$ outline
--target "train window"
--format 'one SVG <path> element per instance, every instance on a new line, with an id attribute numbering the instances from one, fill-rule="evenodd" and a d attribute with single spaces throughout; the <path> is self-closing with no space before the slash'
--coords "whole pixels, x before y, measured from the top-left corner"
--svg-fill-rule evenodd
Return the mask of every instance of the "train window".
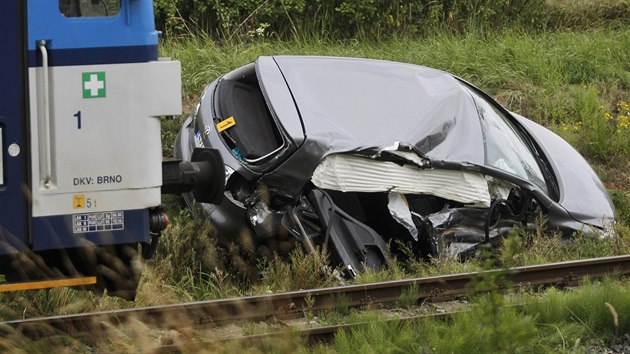
<path id="1" fill-rule="evenodd" d="M 121 0 L 59 0 L 59 8 L 62 14 L 66 17 L 102 17 L 115 16 L 120 11 L 121 5 Z"/>

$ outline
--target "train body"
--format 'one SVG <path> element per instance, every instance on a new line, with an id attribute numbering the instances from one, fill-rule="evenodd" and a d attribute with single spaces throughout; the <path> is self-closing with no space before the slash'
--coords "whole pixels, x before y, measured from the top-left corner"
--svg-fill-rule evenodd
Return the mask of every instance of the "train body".
<path id="1" fill-rule="evenodd" d="M 140 274 L 134 270 L 134 256 L 142 249 L 150 249 L 167 220 L 161 208 L 162 164 L 160 116 L 179 114 L 181 110 L 180 62 L 158 59 L 158 32 L 154 29 L 153 3 L 149 0 L 3 0 L 0 5 L 0 230 L 0 271 L 7 279 L 0 289 L 24 289 L 61 285 L 88 285 L 127 298 L 134 298 Z"/>

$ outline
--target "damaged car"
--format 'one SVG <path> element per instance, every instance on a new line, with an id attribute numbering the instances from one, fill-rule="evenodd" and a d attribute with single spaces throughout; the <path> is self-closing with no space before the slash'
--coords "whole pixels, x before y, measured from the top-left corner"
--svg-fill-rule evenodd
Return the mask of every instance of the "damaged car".
<path id="1" fill-rule="evenodd" d="M 568 235 L 577 232 L 602 233 L 616 218 L 612 202 L 599 178 L 577 151 L 550 130 L 504 108 L 473 85 L 447 72 L 417 65 L 369 59 L 301 56 L 264 56 L 218 78 L 207 86 L 195 112 L 185 121 L 176 139 L 174 157 L 193 161 L 196 149 L 217 148 L 225 164 L 226 183 L 207 193 L 224 193 L 221 204 L 205 203 L 209 196 L 185 194 L 186 202 L 210 218 L 224 240 L 239 240 L 243 235 L 252 239 L 260 256 L 286 252 L 300 246 L 311 252 L 326 251 L 333 265 L 349 278 L 366 269 L 385 267 L 401 245 L 408 245 L 415 255 L 426 259 L 446 254 L 464 258 L 473 254 L 479 245 L 499 240 L 515 227 L 533 228 L 538 217 L 544 217 L 548 228 Z"/>

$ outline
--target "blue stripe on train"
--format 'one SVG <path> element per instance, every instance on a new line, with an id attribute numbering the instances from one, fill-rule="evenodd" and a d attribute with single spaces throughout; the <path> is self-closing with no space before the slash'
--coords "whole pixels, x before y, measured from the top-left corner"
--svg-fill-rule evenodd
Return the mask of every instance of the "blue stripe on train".
<path id="1" fill-rule="evenodd" d="M 138 63 L 156 60 L 158 55 L 158 49 L 157 45 L 149 45 L 145 46 L 111 47 L 68 49 L 48 50 L 48 66 L 54 66 L 94 65 L 103 64 Z M 29 67 L 38 67 L 42 65 L 41 56 L 37 51 L 29 51 Z"/>

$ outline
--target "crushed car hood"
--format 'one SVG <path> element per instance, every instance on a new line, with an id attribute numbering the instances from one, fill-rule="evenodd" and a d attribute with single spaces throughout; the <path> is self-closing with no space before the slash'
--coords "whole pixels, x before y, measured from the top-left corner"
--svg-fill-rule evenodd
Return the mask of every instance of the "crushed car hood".
<path id="1" fill-rule="evenodd" d="M 256 63 L 263 88 L 267 79 L 264 73 L 274 71 L 264 68 L 277 67 L 281 71 L 297 108 L 303 126 L 305 138 L 299 149 L 279 167 L 263 176 L 262 182 L 268 185 L 278 186 L 288 195 L 297 195 L 316 167 L 329 154 L 351 152 L 367 154 L 389 148 L 398 143 L 413 147 L 416 152 L 433 160 L 457 161 L 480 165 L 484 163 L 483 137 L 475 106 L 469 94 L 452 75 L 438 70 L 413 65 L 382 61 L 348 58 L 276 56 L 259 58 Z M 293 120 L 293 117 L 278 117 L 280 121 Z M 274 108 L 274 102 L 270 99 L 270 106 Z M 295 140 L 302 140 L 302 136 L 297 136 Z"/>
<path id="2" fill-rule="evenodd" d="M 480 123 L 475 115 L 476 109 L 469 95 L 452 75 L 433 69 L 418 66 L 382 61 L 342 58 L 316 57 L 280 57 L 274 59 L 284 76 L 300 113 L 307 137 L 325 148 L 324 154 L 331 154 L 340 152 L 383 149 L 399 141 L 415 146 L 419 152 L 432 159 L 469 162 L 479 164 L 484 163 L 484 153 Z"/>

